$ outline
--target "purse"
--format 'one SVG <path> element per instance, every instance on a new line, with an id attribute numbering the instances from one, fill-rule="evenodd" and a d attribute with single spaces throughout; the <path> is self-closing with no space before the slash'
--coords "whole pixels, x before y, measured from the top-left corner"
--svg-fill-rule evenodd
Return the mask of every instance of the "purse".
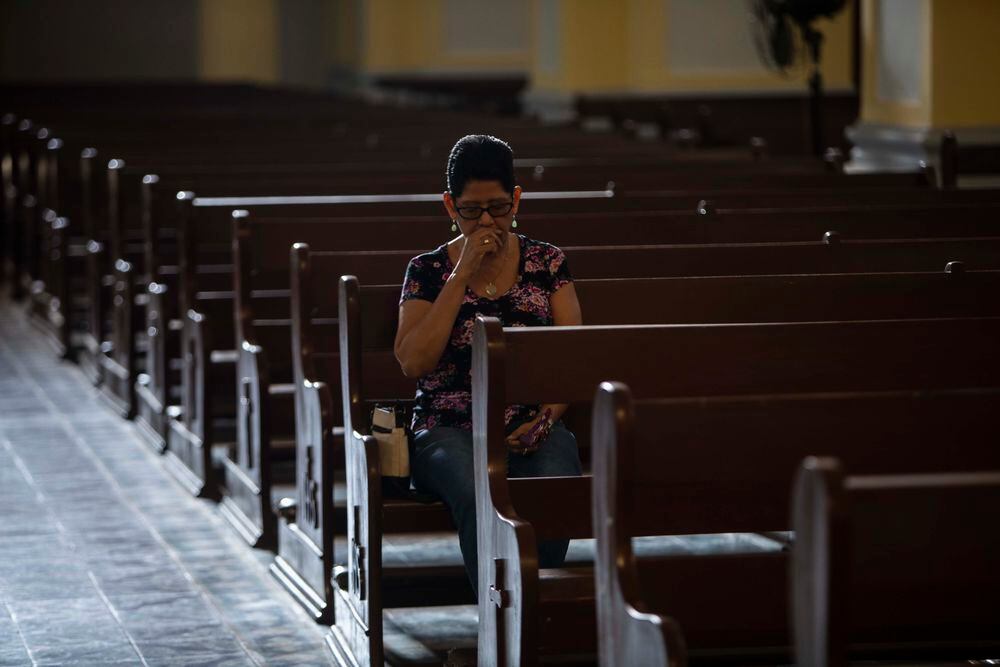
<path id="1" fill-rule="evenodd" d="M 388 406 L 376 406 L 373 410 L 371 432 L 379 445 L 379 456 L 382 479 L 383 494 L 394 496 L 407 495 L 410 484 L 410 458 L 408 430 L 406 426 L 407 412 L 400 406 L 392 405 Z"/>

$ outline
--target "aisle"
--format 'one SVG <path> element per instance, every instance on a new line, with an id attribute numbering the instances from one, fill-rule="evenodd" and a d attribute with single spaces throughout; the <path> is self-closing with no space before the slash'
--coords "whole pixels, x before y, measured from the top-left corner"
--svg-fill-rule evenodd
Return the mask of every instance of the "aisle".
<path id="1" fill-rule="evenodd" d="M 0 665 L 327 665 L 322 632 L 267 574 L 268 553 L 251 550 L 230 532 L 211 503 L 190 498 L 165 472 L 158 457 L 145 448 L 129 423 L 113 415 L 98 400 L 95 390 L 72 364 L 60 362 L 39 339 L 18 306 L 0 299 Z"/>

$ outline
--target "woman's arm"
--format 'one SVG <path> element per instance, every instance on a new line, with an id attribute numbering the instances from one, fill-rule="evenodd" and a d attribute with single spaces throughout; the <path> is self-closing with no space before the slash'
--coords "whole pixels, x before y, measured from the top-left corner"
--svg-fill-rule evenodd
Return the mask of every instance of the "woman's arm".
<path id="1" fill-rule="evenodd" d="M 399 322 L 394 347 L 395 354 L 405 376 L 412 378 L 419 378 L 433 370 L 436 366 L 447 344 L 465 292 L 466 283 L 452 274 L 433 303 L 418 299 L 409 300 L 400 305 Z"/>
<path id="2" fill-rule="evenodd" d="M 499 244 L 499 235 L 495 229 L 482 229 L 470 235 L 466 240 L 460 257 L 452 273 L 433 303 L 418 299 L 408 300 L 401 305 L 397 332 L 394 344 L 394 352 L 404 374 L 411 378 L 419 378 L 433 370 L 437 365 L 446 347 L 468 284 L 479 269 L 484 257 L 496 251 Z M 493 242 L 483 246 L 482 241 L 489 237 Z"/>
<path id="3" fill-rule="evenodd" d="M 578 326 L 582 324 L 582 312 L 573 283 L 568 283 L 551 295 L 550 300 L 554 325 L 559 326 Z M 559 420 L 568 408 L 568 404 L 547 404 L 542 406 L 540 411 L 544 414 L 546 408 L 552 408 L 551 420 L 555 422 Z"/>
<path id="4" fill-rule="evenodd" d="M 574 285 L 571 281 L 550 295 L 550 305 L 555 326 L 578 326 L 582 324 L 582 313 Z"/>
<path id="5" fill-rule="evenodd" d="M 550 296 L 550 306 L 552 311 L 554 326 L 577 326 L 582 324 L 582 315 L 574 284 L 570 282 L 559 289 Z M 517 445 L 517 438 L 523 433 L 529 430 L 545 413 L 547 409 L 551 410 L 550 420 L 555 423 L 561 418 L 568 408 L 568 404 L 540 404 L 538 415 L 532 420 L 519 427 L 506 438 L 513 445 Z"/>

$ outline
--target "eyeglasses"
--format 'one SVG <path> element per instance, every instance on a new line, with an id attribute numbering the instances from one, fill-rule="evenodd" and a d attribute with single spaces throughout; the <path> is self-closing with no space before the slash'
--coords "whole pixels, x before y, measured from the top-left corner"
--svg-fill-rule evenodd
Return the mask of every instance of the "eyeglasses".
<path id="1" fill-rule="evenodd" d="M 485 207 L 475 206 L 461 206 L 456 209 L 460 217 L 466 220 L 477 220 L 481 217 L 483 213 L 488 211 L 491 217 L 496 218 L 504 217 L 509 214 L 513 206 L 513 202 L 508 202 L 491 204 Z"/>

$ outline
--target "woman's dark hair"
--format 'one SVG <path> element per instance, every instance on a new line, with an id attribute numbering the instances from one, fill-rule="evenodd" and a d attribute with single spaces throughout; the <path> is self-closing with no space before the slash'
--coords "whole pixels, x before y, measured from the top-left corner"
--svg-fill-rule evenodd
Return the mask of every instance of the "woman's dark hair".
<path id="1" fill-rule="evenodd" d="M 473 180 L 494 180 L 499 182 L 506 192 L 513 194 L 515 184 L 513 164 L 513 153 L 511 147 L 505 141 L 489 135 L 467 135 L 459 140 L 451 150 L 447 164 L 447 185 L 449 193 L 456 199 L 461 195 L 468 181 Z"/>

